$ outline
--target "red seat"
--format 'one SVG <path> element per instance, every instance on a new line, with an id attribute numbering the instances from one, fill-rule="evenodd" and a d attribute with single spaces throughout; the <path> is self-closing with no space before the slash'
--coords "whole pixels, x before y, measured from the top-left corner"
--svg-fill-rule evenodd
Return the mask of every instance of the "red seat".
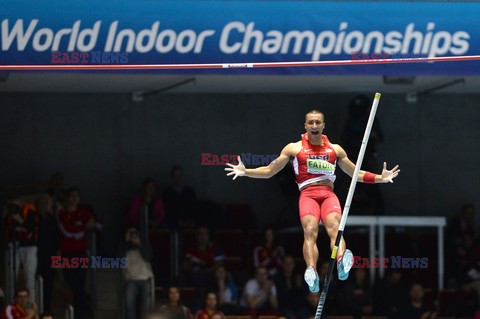
<path id="1" fill-rule="evenodd" d="M 170 274 L 170 269 L 171 249 L 171 235 L 169 230 L 151 230 L 149 234 L 153 255 L 153 261 L 152 266 L 156 274 L 162 274 L 162 278 L 169 278 Z"/>
<path id="2" fill-rule="evenodd" d="M 460 290 L 449 289 L 445 289 L 440 291 L 439 302 L 440 314 L 444 314 L 450 310 L 452 310 L 447 307 L 452 307 L 452 305 L 455 306 L 460 301 L 466 297 L 466 295 L 464 291 Z"/>

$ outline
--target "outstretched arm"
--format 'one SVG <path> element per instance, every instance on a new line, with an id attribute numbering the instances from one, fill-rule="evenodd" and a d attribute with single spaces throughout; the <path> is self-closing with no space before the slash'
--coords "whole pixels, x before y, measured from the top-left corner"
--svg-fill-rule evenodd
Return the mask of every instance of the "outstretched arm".
<path id="1" fill-rule="evenodd" d="M 264 166 L 252 169 L 247 169 L 242 162 L 240 156 L 238 158 L 238 165 L 234 165 L 229 163 L 225 164 L 230 167 L 225 168 L 225 171 L 230 172 L 226 174 L 229 176 L 234 175 L 233 180 L 240 176 L 245 176 L 253 178 L 262 178 L 266 179 L 272 177 L 284 168 L 290 159 L 293 153 L 294 144 L 292 143 L 285 146 L 278 158 L 270 163 L 268 166 Z"/>
<path id="2" fill-rule="evenodd" d="M 398 164 L 391 170 L 387 170 L 387 165 L 385 161 L 381 175 L 377 174 L 377 175 L 361 170 L 359 172 L 358 181 L 366 183 L 385 183 L 389 182 L 393 183 L 393 179 L 398 176 L 400 170 Z M 339 166 L 345 173 L 351 177 L 353 177 L 354 172 L 355 168 L 355 163 L 351 162 L 343 148 L 336 144 L 335 150 L 337 154 L 337 161 Z"/>

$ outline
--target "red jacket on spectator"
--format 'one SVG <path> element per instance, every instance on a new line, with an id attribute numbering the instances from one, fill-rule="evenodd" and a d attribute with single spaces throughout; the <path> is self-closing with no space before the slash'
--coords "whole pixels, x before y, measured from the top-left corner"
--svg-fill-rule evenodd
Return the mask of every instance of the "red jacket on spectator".
<path id="1" fill-rule="evenodd" d="M 59 220 L 59 226 L 61 235 L 60 248 L 62 253 L 69 253 L 86 252 L 87 248 L 87 222 L 94 217 L 88 208 L 79 205 L 75 211 L 69 212 L 63 210 L 59 212 L 58 218 Z"/>
<path id="2" fill-rule="evenodd" d="M 223 313 L 219 311 L 215 311 L 215 312 L 210 314 L 207 310 L 208 309 L 202 309 L 198 311 L 195 316 L 195 319 L 212 319 L 213 317 L 218 318 L 225 318 L 224 314 Z"/>
<path id="3" fill-rule="evenodd" d="M 2 313 L 2 319 L 21 319 L 25 318 L 29 316 L 29 313 L 18 304 L 15 303 L 7 306 Z"/>
<path id="4" fill-rule="evenodd" d="M 281 270 L 282 260 L 285 254 L 283 248 L 280 246 L 278 246 L 273 249 L 269 247 L 263 246 L 259 246 L 254 249 L 254 264 L 255 268 L 260 267 L 266 267 L 270 275 L 275 275 L 280 268 Z"/>
<path id="5" fill-rule="evenodd" d="M 223 260 L 224 256 L 222 251 L 219 247 L 214 245 L 210 243 L 207 249 L 200 251 L 197 246 L 189 246 L 186 250 L 186 258 L 192 262 L 194 266 L 202 268 L 207 268 L 215 265 L 215 263 Z"/>

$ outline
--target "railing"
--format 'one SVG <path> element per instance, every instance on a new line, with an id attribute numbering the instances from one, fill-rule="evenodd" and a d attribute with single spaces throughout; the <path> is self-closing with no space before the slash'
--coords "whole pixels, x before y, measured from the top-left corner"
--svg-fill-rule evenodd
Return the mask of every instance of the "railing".
<path id="1" fill-rule="evenodd" d="M 36 293 L 36 299 L 35 301 L 37 305 L 39 314 L 44 312 L 44 293 L 43 295 L 44 290 L 44 286 L 43 277 L 39 275 L 36 279 L 36 283 L 35 287 Z"/>
<path id="2" fill-rule="evenodd" d="M 92 229 L 88 231 L 87 232 L 88 240 L 87 255 L 90 259 L 91 261 L 91 257 L 97 255 L 97 236 L 95 230 L 96 229 Z M 89 283 L 91 296 L 92 306 L 93 309 L 96 309 L 96 268 L 90 268 L 86 270 L 90 273 L 88 277 L 90 282 Z"/>
<path id="3" fill-rule="evenodd" d="M 383 258 L 385 254 L 385 227 L 390 226 L 421 227 L 433 227 L 437 228 L 438 256 L 438 288 L 439 290 L 443 289 L 444 283 L 444 228 L 446 224 L 446 217 L 432 217 L 402 216 L 349 216 L 346 225 L 345 231 L 348 233 L 348 226 L 365 226 L 369 228 L 369 257 L 371 261 L 378 253 L 378 257 Z M 301 227 L 295 227 L 284 229 L 278 232 L 284 232 L 301 231 Z M 375 277 L 376 268 L 370 268 L 370 279 L 372 284 Z M 376 232 L 378 228 L 379 240 L 379 247 L 378 252 L 376 246 Z M 384 277 L 384 269 L 380 267 L 379 272 L 380 277 Z"/>
<path id="4" fill-rule="evenodd" d="M 171 274 L 171 278 L 173 275 L 173 278 L 178 278 L 180 274 L 180 252 L 179 233 L 178 231 L 171 231 L 171 248 L 172 246 L 171 253 L 171 257 L 170 255 L 171 262 L 170 266 Z"/>
<path id="5" fill-rule="evenodd" d="M 68 319 L 74 319 L 74 307 L 72 305 L 68 305 L 66 310 L 65 313 L 65 318 Z"/>
<path id="6" fill-rule="evenodd" d="M 149 299 L 147 302 L 147 311 L 153 310 L 153 309 L 155 305 L 155 281 L 153 277 L 149 279 L 149 287 L 150 291 L 149 292 Z"/>
<path id="7" fill-rule="evenodd" d="M 16 281 L 15 270 L 15 263 L 14 248 L 12 243 L 8 243 L 5 253 L 5 293 L 6 301 L 9 302 L 14 299 Z"/>

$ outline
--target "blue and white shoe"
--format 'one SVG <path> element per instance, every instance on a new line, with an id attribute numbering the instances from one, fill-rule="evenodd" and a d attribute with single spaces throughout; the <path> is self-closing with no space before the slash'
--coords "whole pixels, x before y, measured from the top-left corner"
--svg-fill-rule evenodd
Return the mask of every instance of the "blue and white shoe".
<path id="1" fill-rule="evenodd" d="M 315 269 L 311 266 L 309 266 L 306 270 L 304 275 L 304 279 L 308 286 L 310 291 L 314 293 L 319 291 L 319 277 Z"/>
<path id="2" fill-rule="evenodd" d="M 349 275 L 349 272 L 353 265 L 353 255 L 351 251 L 347 249 L 346 249 L 342 257 L 342 258 L 337 261 L 337 265 L 338 279 L 343 281 L 347 279 Z"/>

